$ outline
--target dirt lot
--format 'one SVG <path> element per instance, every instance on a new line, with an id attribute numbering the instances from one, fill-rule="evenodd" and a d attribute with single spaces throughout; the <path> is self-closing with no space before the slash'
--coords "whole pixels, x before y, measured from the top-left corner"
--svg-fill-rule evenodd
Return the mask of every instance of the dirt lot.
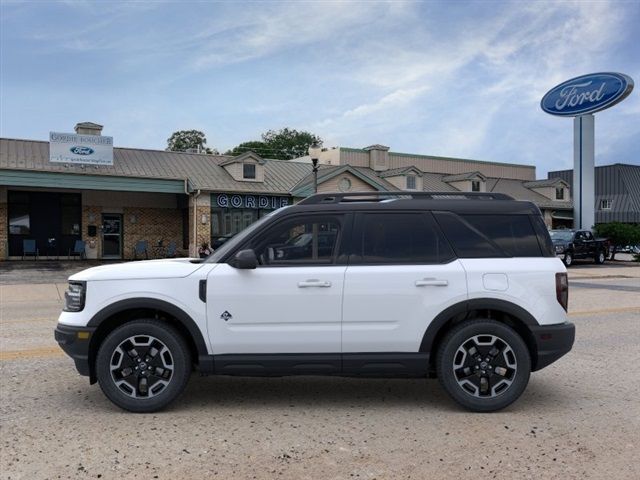
<path id="1" fill-rule="evenodd" d="M 461 410 L 446 397 L 436 380 L 378 380 L 305 377 L 265 379 L 194 376 L 185 394 L 171 409 L 158 414 L 134 415 L 122 412 L 107 401 L 96 384 L 91 387 L 56 346 L 52 332 L 59 311 L 65 271 L 47 276 L 49 283 L 31 284 L 28 271 L 3 276 L 0 288 L 0 477 L 13 479 L 76 478 L 179 478 L 388 479 L 411 478 L 595 478 L 637 478 L 640 470 L 640 403 L 637 392 L 640 378 L 640 267 L 582 265 L 571 270 L 570 314 L 578 329 L 574 351 L 557 363 L 533 375 L 524 397 L 506 410 L 493 414 L 472 414 Z"/>

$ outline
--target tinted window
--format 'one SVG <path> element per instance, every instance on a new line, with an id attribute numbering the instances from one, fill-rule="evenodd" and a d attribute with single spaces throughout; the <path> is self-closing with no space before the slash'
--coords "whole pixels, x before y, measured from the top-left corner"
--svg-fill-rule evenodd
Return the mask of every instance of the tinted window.
<path id="1" fill-rule="evenodd" d="M 261 265 L 288 265 L 311 264 L 328 264 L 333 263 L 340 232 L 340 220 L 332 217 L 306 217 L 283 222 L 271 229 L 262 237 L 256 240 L 254 249 Z"/>
<path id="2" fill-rule="evenodd" d="M 443 263 L 450 260 L 454 257 L 453 253 L 430 216 L 422 213 L 411 213 L 375 214 L 363 214 L 361 224 L 361 235 L 356 251 L 360 253 L 359 260 L 363 263 Z"/>
<path id="3" fill-rule="evenodd" d="M 438 212 L 433 214 L 445 235 L 453 247 L 457 256 L 463 258 L 479 258 L 504 257 L 505 255 L 497 246 L 473 226 L 455 214 L 448 212 Z"/>
<path id="4" fill-rule="evenodd" d="M 496 244 L 510 256 L 517 257 L 536 257 L 541 255 L 541 251 L 538 240 L 528 215 L 462 215 L 463 219 Z"/>

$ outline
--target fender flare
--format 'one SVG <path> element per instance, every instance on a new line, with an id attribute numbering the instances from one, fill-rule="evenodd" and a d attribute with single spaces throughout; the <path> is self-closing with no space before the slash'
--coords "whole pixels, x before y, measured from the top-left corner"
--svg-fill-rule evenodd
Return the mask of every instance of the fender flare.
<path id="1" fill-rule="evenodd" d="M 519 320 L 528 326 L 539 326 L 537 320 L 527 311 L 523 308 L 513 303 L 504 300 L 487 298 L 488 299 L 476 299 L 466 300 L 453 305 L 447 308 L 437 315 L 429 325 L 426 330 L 423 336 L 419 351 L 425 353 L 430 353 L 437 335 L 449 320 L 457 316 L 464 315 L 471 311 L 478 310 L 498 310 L 506 313 Z"/>
<path id="2" fill-rule="evenodd" d="M 163 311 L 175 318 L 179 323 L 187 329 L 196 347 L 198 356 L 201 358 L 209 355 L 204 338 L 200 329 L 192 318 L 188 314 L 178 307 L 168 302 L 153 298 L 135 298 L 131 299 L 127 299 L 116 302 L 104 308 L 95 314 L 88 323 L 87 326 L 97 328 L 107 319 L 117 314 L 127 310 L 138 309 L 151 309 Z"/>

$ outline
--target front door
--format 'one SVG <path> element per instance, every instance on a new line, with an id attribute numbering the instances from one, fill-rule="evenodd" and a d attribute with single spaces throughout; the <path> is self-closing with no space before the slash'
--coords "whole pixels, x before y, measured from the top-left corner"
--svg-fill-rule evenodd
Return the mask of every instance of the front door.
<path id="1" fill-rule="evenodd" d="M 122 214 L 102 214 L 102 258 L 107 259 L 118 259 L 122 258 Z"/>
<path id="2" fill-rule="evenodd" d="M 341 314 L 343 285 L 346 266 L 335 264 L 344 230 L 345 220 L 344 215 L 305 215 L 285 219 L 258 235 L 242 248 L 253 248 L 259 260 L 259 266 L 253 270 L 236 269 L 227 264 L 220 264 L 210 272 L 207 282 L 207 314 L 210 340 L 215 354 L 334 354 L 338 369 L 341 340 Z"/>

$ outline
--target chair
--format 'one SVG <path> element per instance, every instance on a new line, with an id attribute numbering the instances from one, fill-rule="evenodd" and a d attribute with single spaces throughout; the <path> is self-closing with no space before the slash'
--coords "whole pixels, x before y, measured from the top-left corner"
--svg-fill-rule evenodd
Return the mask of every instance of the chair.
<path id="1" fill-rule="evenodd" d="M 86 245 L 84 241 L 80 240 L 76 240 L 73 249 L 69 249 L 68 254 L 68 258 L 69 260 L 72 255 L 74 256 L 78 256 L 80 260 L 85 259 L 86 259 Z"/>
<path id="2" fill-rule="evenodd" d="M 36 246 L 36 241 L 32 239 L 26 239 L 24 240 L 23 241 L 23 251 L 22 260 L 24 260 L 26 256 L 31 255 L 35 256 L 35 260 L 38 261 L 39 251 Z"/>
<path id="3" fill-rule="evenodd" d="M 140 255 L 144 254 L 146 259 L 150 258 L 149 257 L 148 252 L 148 242 L 145 240 L 141 240 L 136 242 L 134 249 L 134 259 L 138 260 L 138 255 Z"/>
<path id="4" fill-rule="evenodd" d="M 176 242 L 172 241 L 168 244 L 168 245 L 166 253 L 166 257 L 169 258 L 175 258 L 177 253 L 177 247 Z"/>

